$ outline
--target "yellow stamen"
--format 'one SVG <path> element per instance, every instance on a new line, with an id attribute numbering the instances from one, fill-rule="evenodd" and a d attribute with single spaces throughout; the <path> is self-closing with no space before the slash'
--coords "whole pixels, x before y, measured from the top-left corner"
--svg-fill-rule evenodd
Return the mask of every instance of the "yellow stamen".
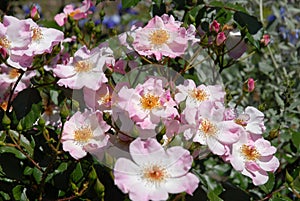
<path id="1" fill-rule="evenodd" d="M 166 169 L 157 165 L 154 165 L 144 169 L 143 176 L 143 178 L 152 183 L 157 184 L 165 180 L 168 176 Z"/>
<path id="2" fill-rule="evenodd" d="M 251 146 L 243 144 L 241 148 L 241 151 L 244 156 L 246 160 L 253 161 L 257 160 L 260 156 L 260 154 L 254 146 Z"/>
<path id="3" fill-rule="evenodd" d="M 93 136 L 93 133 L 90 127 L 83 127 L 75 131 L 75 133 L 74 140 L 80 143 L 85 143 L 89 141 Z"/>
<path id="4" fill-rule="evenodd" d="M 200 89 L 194 89 L 191 94 L 192 97 L 198 101 L 202 102 L 203 101 L 208 100 L 208 95 L 204 90 Z"/>
<path id="5" fill-rule="evenodd" d="M 81 72 L 87 72 L 91 70 L 92 68 L 91 62 L 90 64 L 88 61 L 79 61 L 75 63 L 74 67 L 76 72 L 80 73 Z"/>
<path id="6" fill-rule="evenodd" d="M 0 46 L 4 47 L 5 48 L 10 48 L 11 46 L 11 41 L 10 41 L 4 36 L 3 35 L 0 39 Z"/>
<path id="7" fill-rule="evenodd" d="M 199 129 L 207 136 L 214 136 L 217 132 L 217 128 L 213 123 L 206 119 L 205 119 L 201 121 L 200 127 Z"/>
<path id="8" fill-rule="evenodd" d="M 158 29 L 160 30 L 157 30 L 151 33 L 149 37 L 149 41 L 154 45 L 161 45 L 167 43 L 167 41 L 168 41 L 170 37 L 168 31 L 162 29 Z"/>
<path id="9" fill-rule="evenodd" d="M 159 97 L 157 96 L 155 96 L 151 94 L 147 94 L 141 97 L 143 98 L 140 99 L 140 103 L 141 103 L 143 109 L 147 110 L 151 110 L 160 106 Z"/>
<path id="10" fill-rule="evenodd" d="M 36 27 L 34 28 L 32 28 L 33 34 L 32 39 L 33 41 L 37 41 L 43 38 L 43 34 L 40 28 Z"/>
<path id="11" fill-rule="evenodd" d="M 10 70 L 9 74 L 9 78 L 11 79 L 15 79 L 16 78 L 20 75 L 19 70 L 15 69 L 11 69 L 13 70 Z"/>

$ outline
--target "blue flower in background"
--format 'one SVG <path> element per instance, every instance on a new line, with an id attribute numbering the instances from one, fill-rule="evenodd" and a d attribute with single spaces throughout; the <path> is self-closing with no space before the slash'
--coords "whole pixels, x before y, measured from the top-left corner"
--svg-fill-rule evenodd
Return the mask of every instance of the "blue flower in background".
<path id="1" fill-rule="evenodd" d="M 111 29 L 115 27 L 120 24 L 121 20 L 121 17 L 117 14 L 113 14 L 115 15 L 108 16 L 104 16 L 103 22 L 102 22 L 107 28 Z"/>

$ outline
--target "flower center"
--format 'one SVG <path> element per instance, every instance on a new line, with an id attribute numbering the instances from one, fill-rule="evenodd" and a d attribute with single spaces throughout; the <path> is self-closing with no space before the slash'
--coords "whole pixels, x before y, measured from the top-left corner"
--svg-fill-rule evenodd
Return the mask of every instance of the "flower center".
<path id="1" fill-rule="evenodd" d="M 217 128 L 213 123 L 206 119 L 205 119 L 201 121 L 200 127 L 199 129 L 207 136 L 213 136 L 217 133 L 218 129 Z"/>
<path id="2" fill-rule="evenodd" d="M 200 102 L 204 101 L 208 99 L 208 95 L 204 90 L 200 89 L 194 89 L 192 92 L 191 96 L 198 101 L 200 101 Z"/>
<path id="3" fill-rule="evenodd" d="M 12 79 L 13 79 L 17 78 L 20 74 L 18 70 L 17 69 L 14 69 L 10 70 L 9 74 L 9 78 Z"/>
<path id="4" fill-rule="evenodd" d="M 244 127 L 247 126 L 247 122 L 242 119 L 241 119 L 238 118 L 234 120 L 235 123 L 240 125 Z"/>
<path id="5" fill-rule="evenodd" d="M 79 61 L 75 63 L 74 67 L 76 72 L 80 73 L 81 72 L 87 72 L 91 70 L 92 68 L 91 62 L 90 64 L 88 61 Z"/>
<path id="6" fill-rule="evenodd" d="M 6 101 L 2 101 L 4 102 L 0 103 L 0 107 L 5 111 L 6 111 L 8 106 L 8 102 Z"/>
<path id="7" fill-rule="evenodd" d="M 168 31 L 161 29 L 157 30 L 156 30 L 150 34 L 149 38 L 150 42 L 154 45 L 160 45 L 164 44 L 168 41 L 170 37 Z"/>
<path id="8" fill-rule="evenodd" d="M 142 104 L 143 109 L 147 110 L 151 110 L 160 106 L 159 97 L 157 96 L 155 96 L 151 94 L 147 94 L 143 96 L 142 97 L 140 100 L 141 106 Z"/>
<path id="9" fill-rule="evenodd" d="M 83 127 L 75 131 L 75 133 L 74 140 L 80 143 L 85 143 L 89 141 L 93 136 L 93 133 L 90 127 Z"/>
<path id="10" fill-rule="evenodd" d="M 111 102 L 111 98 L 112 98 L 110 94 L 109 93 L 105 95 L 99 98 L 101 99 L 98 101 L 100 105 L 101 104 L 106 104 L 110 102 Z"/>
<path id="11" fill-rule="evenodd" d="M 241 151 L 244 156 L 246 159 L 247 160 L 252 161 L 257 160 L 260 156 L 260 154 L 254 146 L 248 145 L 243 144 L 241 148 Z"/>
<path id="12" fill-rule="evenodd" d="M 75 15 L 80 13 L 80 11 L 81 10 L 77 9 L 73 11 L 69 14 L 69 16 L 74 17 Z"/>
<path id="13" fill-rule="evenodd" d="M 43 38 L 43 34 L 40 28 L 36 27 L 38 28 L 32 28 L 33 35 L 32 38 L 33 41 L 37 41 Z"/>
<path id="14" fill-rule="evenodd" d="M 10 48 L 11 46 L 11 41 L 10 41 L 4 36 L 3 35 L 0 39 L 0 46 L 4 47 L 5 48 Z"/>
<path id="15" fill-rule="evenodd" d="M 153 166 L 148 167 L 144 169 L 142 177 L 148 181 L 152 183 L 157 184 L 163 181 L 167 178 L 168 175 L 166 169 L 162 167 L 157 165 L 153 165 Z"/>

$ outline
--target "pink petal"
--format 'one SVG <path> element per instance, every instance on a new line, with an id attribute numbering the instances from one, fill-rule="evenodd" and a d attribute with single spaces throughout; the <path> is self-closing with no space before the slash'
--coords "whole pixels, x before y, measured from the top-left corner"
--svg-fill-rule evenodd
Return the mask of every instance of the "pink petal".
<path id="1" fill-rule="evenodd" d="M 135 139 L 130 145 L 130 152 L 133 159 L 138 165 L 143 165 L 149 163 L 156 163 L 158 158 L 165 156 L 165 151 L 162 147 L 157 141 L 156 139 L 152 138 L 146 139 L 148 140 L 143 140 L 139 138 Z"/>
<path id="2" fill-rule="evenodd" d="M 198 186 L 199 181 L 198 177 L 191 173 L 187 173 L 186 175 L 181 177 L 175 178 L 171 178 L 167 179 L 166 184 L 165 182 L 164 188 L 170 193 L 176 194 L 177 193 L 186 192 L 191 195 L 193 195 L 192 194 Z"/>

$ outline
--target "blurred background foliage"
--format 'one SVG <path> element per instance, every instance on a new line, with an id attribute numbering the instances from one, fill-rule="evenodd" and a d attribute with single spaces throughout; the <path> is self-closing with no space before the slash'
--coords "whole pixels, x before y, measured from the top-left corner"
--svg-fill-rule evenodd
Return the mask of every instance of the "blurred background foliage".
<path id="1" fill-rule="evenodd" d="M 170 200 L 210 200 L 214 201 L 225 200 L 258 200 L 289 201 L 300 200 L 300 97 L 300 64 L 299 60 L 300 48 L 299 32 L 300 28 L 300 3 L 296 0 L 256 0 L 252 1 L 242 0 L 213 1 L 195 0 L 149 0 L 141 1 L 137 0 L 107 1 L 97 0 L 95 10 L 91 20 L 81 20 L 78 25 L 82 32 L 90 32 L 89 25 L 98 26 L 95 45 L 130 29 L 131 25 L 136 23 L 145 24 L 152 16 L 166 13 L 174 15 L 177 19 L 183 21 L 185 26 L 192 24 L 205 30 L 210 22 L 215 19 L 224 24 L 235 23 L 239 27 L 245 21 L 247 29 L 244 36 L 250 45 L 248 51 L 243 56 L 221 72 L 221 78 L 226 87 L 228 106 L 240 102 L 238 109 L 251 105 L 260 109 L 265 115 L 267 129 L 264 135 L 278 150 L 276 155 L 279 159 L 281 164 L 279 169 L 274 173 L 270 173 L 270 178 L 267 184 L 258 187 L 253 185 L 250 180 L 234 170 L 219 158 L 210 154 L 204 160 L 197 160 L 195 168 L 201 182 L 193 197 L 183 195 L 170 197 Z M 111 201 L 128 200 L 127 196 L 122 194 L 114 184 L 111 175 L 111 170 L 100 164 L 90 155 L 79 161 L 74 160 L 68 154 L 63 153 L 59 141 L 60 130 L 53 126 L 46 126 L 41 119 L 33 126 L 39 118 L 41 113 L 45 111 L 41 100 L 48 96 L 49 101 L 60 107 L 59 111 L 62 121 L 68 116 L 71 104 L 70 91 L 60 88 L 53 84 L 42 89 L 34 88 L 26 89 L 15 98 L 12 104 L 16 109 L 14 116 L 9 118 L 2 109 L 0 115 L 2 121 L 0 135 L 0 200 L 106 200 Z M 1 0 L 0 9 L 2 15 L 13 15 L 21 19 L 28 16 L 32 2 L 39 6 L 41 18 L 39 24 L 60 29 L 53 20 L 54 15 L 60 12 L 66 4 L 73 3 L 80 5 L 80 1 L 33 1 Z M 251 77 L 256 80 L 254 92 L 245 94 L 240 98 L 243 93 L 243 84 Z M 42 86 L 43 82 L 54 83 L 56 79 L 47 72 L 43 72 L 43 77 L 36 78 L 35 84 Z M 271 35 L 271 43 L 266 47 L 262 47 L 256 41 L 264 34 Z M 192 77 L 201 81 L 194 68 L 186 77 Z M 67 36 L 79 34 L 70 28 L 64 31 Z M 238 12 L 246 12 L 245 16 L 236 16 Z M 257 32 L 249 34 L 252 30 L 257 28 Z M 73 44 L 72 48 L 77 49 L 77 44 Z M 203 63 L 202 68 L 209 64 Z"/>

